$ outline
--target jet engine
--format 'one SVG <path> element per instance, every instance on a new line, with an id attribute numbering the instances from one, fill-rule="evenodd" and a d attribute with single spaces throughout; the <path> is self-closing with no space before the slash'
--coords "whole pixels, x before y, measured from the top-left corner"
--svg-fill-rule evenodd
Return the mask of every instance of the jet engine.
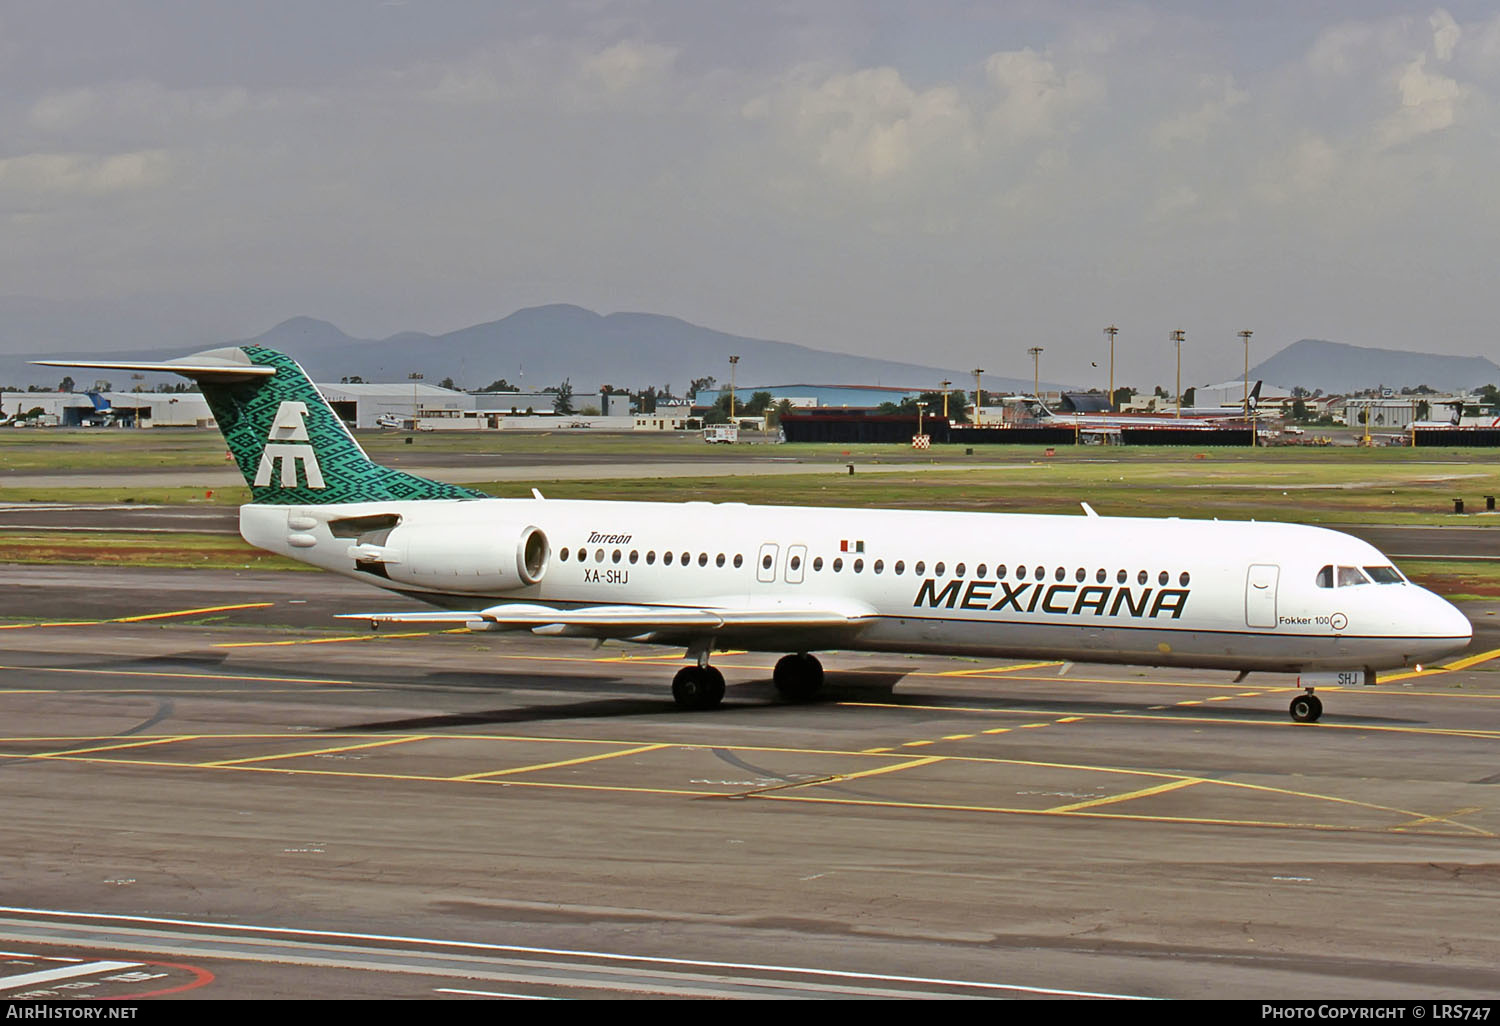
<path id="1" fill-rule="evenodd" d="M 544 578 L 550 557 L 550 546 L 544 531 L 533 525 L 497 524 L 402 524 L 391 531 L 384 545 L 359 544 L 349 549 L 356 561 L 356 568 L 397 582 L 431 590 L 487 594 L 539 583 Z"/>

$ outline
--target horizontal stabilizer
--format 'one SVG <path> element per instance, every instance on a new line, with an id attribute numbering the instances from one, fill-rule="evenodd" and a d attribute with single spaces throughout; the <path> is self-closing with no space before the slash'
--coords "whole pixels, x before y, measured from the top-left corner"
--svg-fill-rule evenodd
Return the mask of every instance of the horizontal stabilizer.
<path id="1" fill-rule="evenodd" d="M 200 380 L 223 382 L 272 376 L 276 373 L 276 367 L 253 363 L 241 348 L 231 347 L 205 352 L 170 361 L 152 362 L 120 360 L 52 360 L 32 361 L 35 365 L 92 369 L 119 370 L 154 373 L 173 373 Z"/>

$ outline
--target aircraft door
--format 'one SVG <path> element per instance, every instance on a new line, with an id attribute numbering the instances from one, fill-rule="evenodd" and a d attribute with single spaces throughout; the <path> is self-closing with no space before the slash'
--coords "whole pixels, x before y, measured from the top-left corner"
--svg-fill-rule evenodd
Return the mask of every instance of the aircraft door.
<path id="1" fill-rule="evenodd" d="M 779 546 L 775 543 L 763 543 L 760 548 L 757 560 L 757 580 L 763 583 L 773 583 L 776 579 L 776 560 Z"/>
<path id="2" fill-rule="evenodd" d="M 1247 627 L 1273 629 L 1277 624 L 1277 588 L 1279 576 L 1279 566 L 1274 564 L 1254 564 L 1249 567 L 1246 580 L 1245 615 Z"/>
<path id="3" fill-rule="evenodd" d="M 784 576 L 787 583 L 796 584 L 802 583 L 805 570 L 807 547 L 803 544 L 789 546 Z"/>

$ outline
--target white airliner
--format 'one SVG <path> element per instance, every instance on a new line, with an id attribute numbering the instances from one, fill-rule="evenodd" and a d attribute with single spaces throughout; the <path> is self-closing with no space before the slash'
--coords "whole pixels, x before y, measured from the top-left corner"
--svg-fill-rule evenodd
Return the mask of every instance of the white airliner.
<path id="1" fill-rule="evenodd" d="M 162 363 L 47 361 L 48 365 L 173 372 L 197 379 L 253 493 L 240 512 L 240 532 L 250 544 L 431 604 L 437 611 L 346 614 L 372 623 L 460 624 L 476 630 L 683 646 L 691 662 L 673 680 L 674 699 L 686 709 L 715 708 L 725 696 L 724 677 L 709 663 L 712 652 L 731 648 L 783 653 L 772 679 L 788 700 L 810 700 L 823 684 L 817 651 L 838 650 L 947 654 L 1302 674 L 1303 691 L 1290 704 L 1294 720 L 1316 721 L 1322 710 L 1313 688 L 1322 683 L 1374 683 L 1377 671 L 1430 661 L 1465 649 L 1472 626 L 1448 601 L 1408 581 L 1374 546 L 1331 530 L 1292 524 L 1162 519 L 1067 516 L 594 501 L 496 498 L 374 465 L 295 361 L 273 350 L 247 345 Z"/>

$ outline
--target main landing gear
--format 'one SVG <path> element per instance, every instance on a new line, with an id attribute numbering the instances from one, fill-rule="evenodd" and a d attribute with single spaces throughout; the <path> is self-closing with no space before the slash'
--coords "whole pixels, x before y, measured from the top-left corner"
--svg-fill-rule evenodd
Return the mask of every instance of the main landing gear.
<path id="1" fill-rule="evenodd" d="M 773 672 L 773 682 L 782 698 L 791 702 L 807 702 L 815 698 L 823 686 L 824 674 L 823 669 L 818 659 L 806 653 L 785 656 L 777 662 Z"/>
<path id="2" fill-rule="evenodd" d="M 707 663 L 707 650 L 696 653 L 699 663 L 679 669 L 674 678 L 672 688 L 674 700 L 680 709 L 695 711 L 712 710 L 721 704 L 725 694 L 725 681 L 721 672 Z M 815 657 L 805 653 L 784 656 L 775 665 L 773 681 L 781 697 L 790 702 L 807 702 L 815 698 L 821 689 L 824 678 L 823 666 Z"/>
<path id="3" fill-rule="evenodd" d="M 1289 709 L 1291 717 L 1294 721 L 1301 723 L 1314 723 L 1322 716 L 1323 708 L 1320 700 L 1313 692 L 1313 688 L 1308 687 L 1305 694 L 1295 697 L 1292 701 Z"/>
<path id="4" fill-rule="evenodd" d="M 674 699 L 678 707 L 687 710 L 706 710 L 716 708 L 721 704 L 726 690 L 725 680 L 720 670 L 705 664 L 700 666 L 683 667 L 674 677 L 672 688 Z"/>

